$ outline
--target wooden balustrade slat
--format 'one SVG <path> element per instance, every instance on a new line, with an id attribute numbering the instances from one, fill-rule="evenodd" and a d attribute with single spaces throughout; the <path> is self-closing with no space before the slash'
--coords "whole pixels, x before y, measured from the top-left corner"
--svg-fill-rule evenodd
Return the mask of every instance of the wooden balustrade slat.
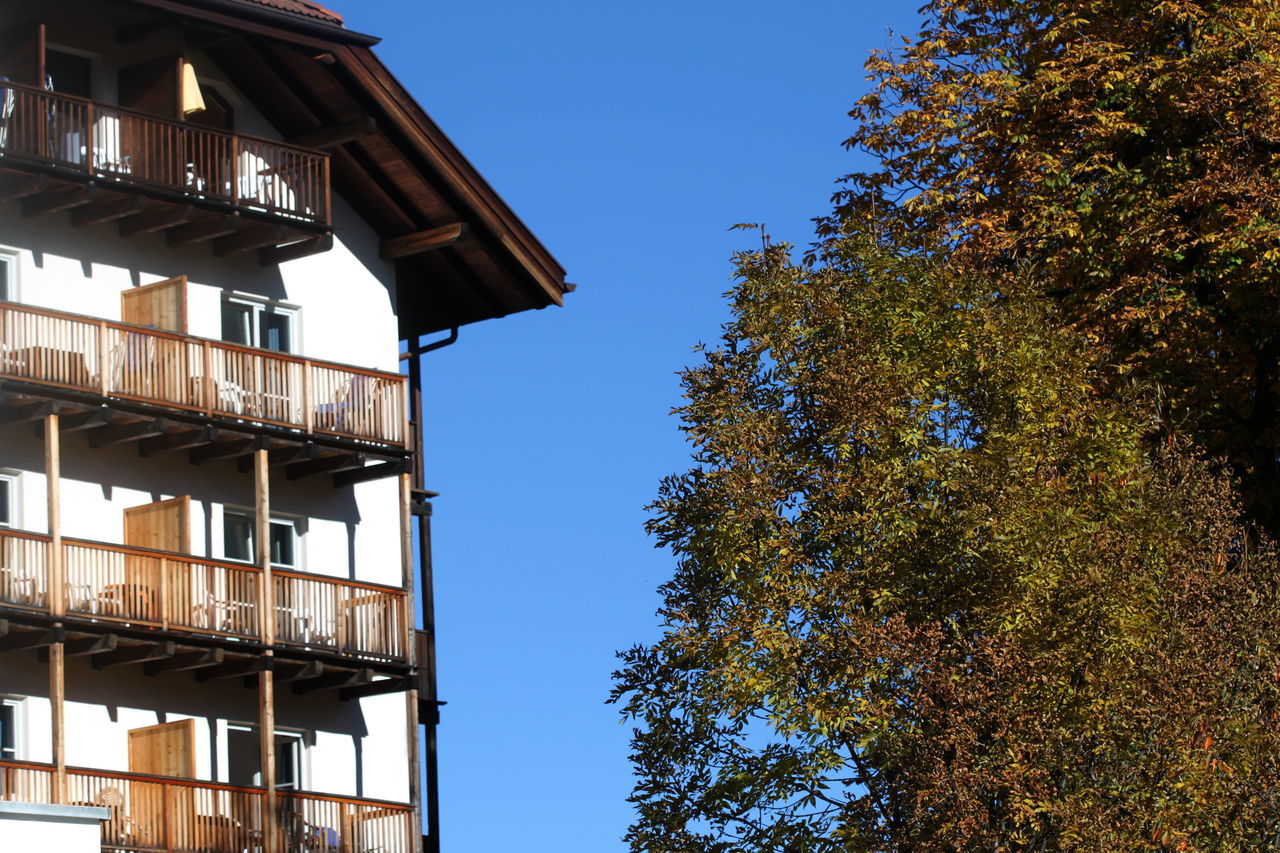
<path id="1" fill-rule="evenodd" d="M 406 412 L 407 386 L 404 376 L 309 359 L 24 305 L 0 304 L 0 373 L 35 382 L 157 404 L 191 412 L 301 429 L 314 433 L 403 445 L 407 442 Z"/>

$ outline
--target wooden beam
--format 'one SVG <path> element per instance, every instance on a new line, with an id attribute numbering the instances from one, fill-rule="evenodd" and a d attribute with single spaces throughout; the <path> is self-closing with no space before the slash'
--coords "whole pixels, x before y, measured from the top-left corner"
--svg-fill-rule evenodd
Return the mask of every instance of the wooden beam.
<path id="1" fill-rule="evenodd" d="M 94 669 L 104 669 L 133 664 L 144 663 L 171 657 L 175 654 L 175 643 L 170 640 L 150 643 L 143 643 L 135 646 L 118 648 L 114 651 L 106 654 L 96 656 L 92 663 Z"/>
<path id="2" fill-rule="evenodd" d="M 67 640 L 64 644 L 64 653 L 66 657 L 91 656 L 114 651 L 117 647 L 118 637 L 114 634 L 106 634 L 98 637 L 81 637 Z"/>
<path id="3" fill-rule="evenodd" d="M 294 145 L 319 150 L 326 150 L 376 134 L 378 130 L 376 121 L 371 117 L 366 116 L 358 120 L 339 125 L 320 127 L 293 136 L 289 141 Z"/>
<path id="4" fill-rule="evenodd" d="M 115 634 L 106 634 L 100 636 L 80 637 L 65 640 L 63 645 L 65 657 L 88 656 L 113 651 L 117 648 L 118 638 Z M 38 656 L 41 662 L 50 662 L 49 648 L 38 649 Z"/>
<path id="5" fill-rule="evenodd" d="M 219 665 L 201 669 L 196 674 L 196 681 L 201 682 L 206 682 L 224 679 L 241 677 L 261 672 L 273 668 L 274 664 L 274 657 L 260 656 L 227 661 Z"/>
<path id="6" fill-rule="evenodd" d="M 159 18 L 118 28 L 115 32 L 115 40 L 118 45 L 132 45 L 162 31 L 177 28 L 177 22 L 170 18 Z"/>
<path id="7" fill-rule="evenodd" d="M 215 426 L 185 430 L 145 439 L 139 442 L 139 451 L 141 456 L 148 456 L 162 452 L 188 450 L 210 444 L 217 440 L 219 432 Z"/>
<path id="8" fill-rule="evenodd" d="M 381 249 L 381 257 L 385 260 L 395 260 L 441 249 L 453 245 L 466 237 L 468 229 L 465 223 L 454 224 L 393 238 L 383 239 Z"/>
<path id="9" fill-rule="evenodd" d="M 214 255 L 219 258 L 276 246 L 289 238 L 289 229 L 284 226 L 263 226 L 265 227 L 245 228 L 233 235 L 221 237 L 214 241 Z"/>
<path id="10" fill-rule="evenodd" d="M 51 735 L 51 749 L 55 773 L 53 802 L 59 804 L 67 802 L 66 756 L 65 649 L 61 636 L 58 641 L 50 646 L 49 687 Z"/>
<path id="11" fill-rule="evenodd" d="M 326 474 L 332 474 L 348 470 L 363 468 L 368 460 L 364 453 L 341 453 L 337 455 L 290 464 L 286 469 L 286 477 L 290 480 L 298 480 L 310 476 Z"/>
<path id="12" fill-rule="evenodd" d="M 400 460 L 365 467 L 336 474 L 333 477 L 334 487 L 340 488 L 402 474 L 408 472 L 409 464 L 407 460 Z"/>
<path id="13" fill-rule="evenodd" d="M 57 626 L 51 628 L 22 631 L 15 631 L 11 625 L 8 632 L 0 638 L 0 651 L 8 651 L 34 649 L 50 646 L 63 641 L 65 637 L 65 628 Z"/>
<path id="14" fill-rule="evenodd" d="M 334 240 L 333 234 L 329 233 L 316 237 L 281 246 L 263 249 L 259 250 L 260 265 L 267 267 L 274 266 L 313 255 L 329 251 L 333 248 Z"/>
<path id="15" fill-rule="evenodd" d="M 167 429 L 167 422 L 163 419 L 154 419 L 100 427 L 89 434 L 89 443 L 91 447 L 98 448 L 135 441 L 150 437 L 163 435 Z"/>
<path id="16" fill-rule="evenodd" d="M 74 209 L 71 214 L 71 224 L 76 227 L 83 227 L 106 223 L 129 217 L 145 210 L 148 204 L 143 196 L 129 196 L 106 200 Z"/>
<path id="17" fill-rule="evenodd" d="M 44 193 L 25 198 L 22 203 L 23 216 L 30 217 L 57 212 L 89 204 L 95 200 L 99 187 L 92 185 L 49 190 Z"/>
<path id="18" fill-rule="evenodd" d="M 46 191 L 51 183 L 47 175 L 19 175 L 11 173 L 0 177 L 0 202 L 15 201 L 37 195 Z"/>
<path id="19" fill-rule="evenodd" d="M 268 465 L 274 467 L 313 458 L 315 451 L 314 445 L 309 443 L 291 444 L 268 449 Z M 253 460 L 248 456 L 242 456 L 238 461 L 241 473 L 248 473 L 252 472 Z"/>
<path id="20" fill-rule="evenodd" d="M 227 440 L 219 441 L 192 449 L 189 453 L 189 458 L 192 464 L 201 464 L 206 462 L 232 458 L 257 451 L 266 441 L 261 437 L 244 437 Z"/>
<path id="21" fill-rule="evenodd" d="M 216 216 L 211 219 L 193 222 L 172 228 L 166 234 L 166 242 L 169 247 L 176 248 L 200 243 L 234 233 L 239 230 L 241 221 L 240 214 L 235 213 L 225 216 Z"/>
<path id="22" fill-rule="evenodd" d="M 341 688 L 339 694 L 340 699 L 346 701 L 368 697 L 406 691 L 412 686 L 412 679 L 407 676 L 394 676 L 394 677 L 377 680 L 365 685 Z"/>
<path id="23" fill-rule="evenodd" d="M 292 689 L 295 694 L 304 695 L 308 693 L 325 690 L 360 687 L 374 682 L 374 674 L 372 670 L 367 668 L 354 670 L 343 670 L 330 672 L 313 679 L 295 682 Z"/>
<path id="24" fill-rule="evenodd" d="M 119 226 L 119 235 L 124 238 L 160 231 L 189 222 L 194 216 L 195 212 L 193 206 L 163 205 L 123 220 Z"/>
<path id="25" fill-rule="evenodd" d="M 57 405 L 49 401 L 43 401 L 17 405 L 8 406 L 0 410 L 0 424 L 19 423 L 40 420 L 57 411 Z"/>
<path id="26" fill-rule="evenodd" d="M 203 649 L 189 651 L 177 654 L 167 659 L 147 662 L 144 667 L 144 673 L 148 676 L 154 676 L 162 673 L 197 670 L 220 665 L 224 663 L 224 652 L 220 649 Z"/>
<path id="27" fill-rule="evenodd" d="M 101 427 L 110 424 L 113 415 L 112 410 L 107 407 L 96 408 L 70 414 L 65 414 L 60 417 L 60 429 L 65 433 L 74 432 Z"/>
<path id="28" fill-rule="evenodd" d="M 276 683 L 306 679 L 314 679 L 324 674 L 325 669 L 323 663 L 319 661 L 298 662 L 294 661 L 282 661 L 277 659 L 274 668 Z"/>

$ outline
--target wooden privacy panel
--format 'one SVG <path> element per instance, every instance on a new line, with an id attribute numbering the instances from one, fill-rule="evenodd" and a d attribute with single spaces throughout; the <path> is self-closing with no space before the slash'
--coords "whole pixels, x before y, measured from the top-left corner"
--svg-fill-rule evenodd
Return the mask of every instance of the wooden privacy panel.
<path id="1" fill-rule="evenodd" d="M 187 330 L 187 276 L 180 276 L 170 279 L 121 292 L 122 319 L 124 323 L 186 334 Z"/>
<path id="2" fill-rule="evenodd" d="M 129 730 L 129 753 L 130 773 L 190 779 L 194 777 L 195 722 L 192 718 L 174 722 Z"/>
<path id="3" fill-rule="evenodd" d="M 183 554 L 190 553 L 190 496 L 183 496 L 172 499 L 124 510 L 124 541 L 126 546 Z"/>
<path id="4" fill-rule="evenodd" d="M 26 23 L 8 29 L 0 34 L 0 75 L 6 76 L 16 82 L 43 88 L 45 75 L 45 25 L 41 23 Z"/>
<path id="5" fill-rule="evenodd" d="M 168 56 L 119 69 L 119 106 L 175 119 L 182 117 L 181 82 L 184 59 L 180 56 Z"/>

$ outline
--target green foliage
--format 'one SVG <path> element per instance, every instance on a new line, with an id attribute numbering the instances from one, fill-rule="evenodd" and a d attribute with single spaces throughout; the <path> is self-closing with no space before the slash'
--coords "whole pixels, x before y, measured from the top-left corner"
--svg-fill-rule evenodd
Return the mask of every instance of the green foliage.
<path id="1" fill-rule="evenodd" d="M 652 853 L 888 851 L 1275 850 L 1280 829 L 1280 757 L 1277 557 L 1268 545 L 1246 545 L 1230 480 L 1173 439 L 1151 446 L 1163 404 L 1144 383 L 1116 384 L 1100 351 L 1054 320 L 1056 305 L 977 276 L 956 273 L 925 255 L 890 250 L 848 223 L 813 265 L 794 265 L 783 245 L 741 255 L 724 340 L 684 375 L 687 402 L 679 413 L 696 452 L 694 469 L 664 481 L 650 530 L 678 558 L 674 579 L 663 588 L 665 637 L 625 654 L 614 697 L 636 723 L 633 849 Z"/>
<path id="2" fill-rule="evenodd" d="M 881 169 L 852 176 L 840 198 L 843 213 L 825 223 L 828 233 L 838 233 L 849 214 L 871 209 L 896 221 L 901 242 L 954 248 L 953 262 L 994 277 L 1011 294 L 1028 265 L 1038 274 L 1020 282 L 1054 298 L 1060 317 L 1105 350 L 1115 377 L 1142 376 L 1164 384 L 1171 421 L 1180 424 L 1214 455 L 1224 455 L 1244 481 L 1248 510 L 1274 533 L 1280 532 L 1280 291 L 1280 5 L 1272 0 L 931 0 L 924 6 L 924 29 L 895 53 L 875 53 L 866 65 L 874 87 L 851 112 L 858 125 L 847 143 L 878 156 Z"/>

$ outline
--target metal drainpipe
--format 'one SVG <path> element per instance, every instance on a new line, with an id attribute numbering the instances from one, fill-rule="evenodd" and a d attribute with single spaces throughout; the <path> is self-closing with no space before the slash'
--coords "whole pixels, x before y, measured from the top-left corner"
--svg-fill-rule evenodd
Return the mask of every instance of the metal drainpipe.
<path id="1" fill-rule="evenodd" d="M 418 519 L 420 588 L 419 593 L 423 614 L 423 633 L 426 637 L 425 660 L 418 660 L 418 666 L 425 673 L 426 697 L 420 696 L 420 704 L 427 707 L 425 718 L 419 721 L 425 726 L 426 790 L 426 815 L 429 834 L 424 837 L 424 853 L 440 853 L 438 764 L 437 755 L 437 730 L 440 719 L 437 685 L 433 574 L 430 521 L 432 506 L 426 500 L 425 467 L 421 356 L 456 343 L 458 339 L 458 327 L 452 327 L 447 338 L 424 345 L 414 345 L 400 359 L 409 361 L 409 379 L 416 460 L 413 471 L 414 514 Z"/>

